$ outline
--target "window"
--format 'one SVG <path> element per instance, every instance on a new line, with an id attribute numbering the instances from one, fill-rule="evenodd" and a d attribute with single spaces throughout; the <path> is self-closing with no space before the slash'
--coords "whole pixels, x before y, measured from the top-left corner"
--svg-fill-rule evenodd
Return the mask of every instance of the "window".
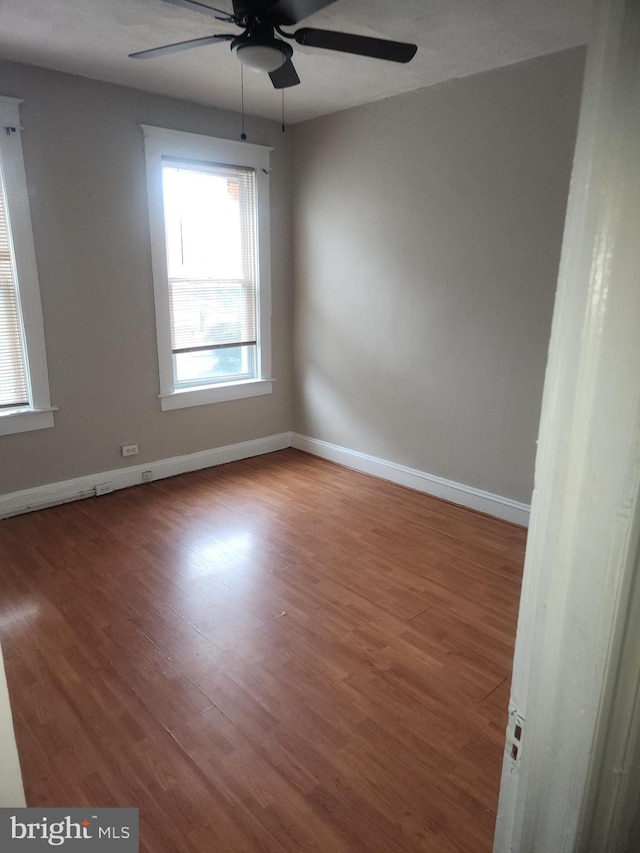
<path id="1" fill-rule="evenodd" d="M 50 402 L 41 305 L 20 132 L 19 100 L 0 96 L 0 435 L 53 427 L 53 411 Z"/>
<path id="2" fill-rule="evenodd" d="M 271 393 L 270 334 L 269 162 L 270 148 L 181 132 L 143 126 L 147 166 L 152 258 L 156 312 L 161 407 L 165 410 Z"/>

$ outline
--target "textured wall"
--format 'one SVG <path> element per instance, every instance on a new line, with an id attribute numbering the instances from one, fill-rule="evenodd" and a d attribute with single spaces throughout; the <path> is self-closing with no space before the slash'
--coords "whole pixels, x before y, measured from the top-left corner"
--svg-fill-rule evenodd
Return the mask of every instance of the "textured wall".
<path id="1" fill-rule="evenodd" d="M 530 500 L 542 388 L 581 90 L 584 50 L 576 49 L 397 97 L 295 126 L 293 136 L 294 356 L 294 429 L 301 433 L 521 501 Z"/>
<path id="2" fill-rule="evenodd" d="M 145 170 L 141 123 L 211 135 L 239 139 L 240 116 L 92 80 L 8 63 L 0 63 L 0 94 L 21 98 L 24 152 L 41 289 L 52 401 L 58 408 L 53 429 L 0 437 L 0 493 L 230 444 L 288 430 L 291 422 L 290 365 L 290 134 L 282 134 L 277 123 L 247 118 L 248 141 L 273 146 L 271 191 L 272 209 L 273 366 L 274 390 L 273 395 L 161 413 L 160 409 Z M 120 455 L 120 444 L 139 443 L 140 454 L 125 461 Z"/>

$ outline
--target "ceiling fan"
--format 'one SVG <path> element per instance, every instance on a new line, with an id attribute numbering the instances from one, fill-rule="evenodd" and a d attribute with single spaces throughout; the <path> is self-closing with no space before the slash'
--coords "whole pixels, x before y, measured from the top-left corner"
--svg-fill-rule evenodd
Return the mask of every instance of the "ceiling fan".
<path id="1" fill-rule="evenodd" d="M 230 41 L 232 51 L 244 65 L 257 71 L 268 72 L 274 87 L 281 90 L 301 83 L 291 59 L 293 52 L 291 45 L 276 35 L 295 40 L 298 44 L 403 63 L 410 62 L 417 50 L 416 45 L 346 33 L 305 27 L 289 33 L 282 30 L 282 26 L 293 26 L 312 14 L 332 4 L 335 0 L 233 0 L 233 13 L 218 9 L 198 0 L 163 0 L 175 5 L 212 15 L 216 19 L 241 27 L 242 34 L 217 34 L 166 45 L 133 53 L 129 57 L 144 59 L 201 46 Z"/>

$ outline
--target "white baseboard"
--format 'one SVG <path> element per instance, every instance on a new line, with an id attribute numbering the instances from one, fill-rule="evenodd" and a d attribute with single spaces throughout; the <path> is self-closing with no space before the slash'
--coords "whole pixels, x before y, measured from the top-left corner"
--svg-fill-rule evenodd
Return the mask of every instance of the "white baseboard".
<path id="1" fill-rule="evenodd" d="M 287 432 L 249 441 L 119 469 L 98 473 L 15 492 L 0 496 L 0 519 L 96 495 L 96 485 L 110 483 L 113 491 L 141 484 L 143 471 L 152 471 L 152 481 L 215 466 L 291 447 L 291 434 Z"/>
<path id="2" fill-rule="evenodd" d="M 385 460 L 295 433 L 286 432 L 267 437 L 185 455 L 89 475 L 15 492 L 0 496 L 0 519 L 93 496 L 99 484 L 110 483 L 113 491 L 141 484 L 143 471 L 151 471 L 153 481 L 284 449 L 290 446 L 339 464 L 493 516 L 523 526 L 528 526 L 530 509 L 528 505 Z"/>
<path id="3" fill-rule="evenodd" d="M 528 526 L 530 506 L 510 499 L 455 482 L 392 462 L 292 432 L 291 439 L 291 446 L 322 458 L 345 466 L 448 501 L 526 527 Z"/>

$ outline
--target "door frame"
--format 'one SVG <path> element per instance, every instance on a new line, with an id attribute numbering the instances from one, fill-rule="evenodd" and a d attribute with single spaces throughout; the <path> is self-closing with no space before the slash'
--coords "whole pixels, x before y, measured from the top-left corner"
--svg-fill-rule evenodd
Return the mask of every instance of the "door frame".
<path id="1" fill-rule="evenodd" d="M 517 635 L 494 853 L 547 851 L 623 850 L 631 819 L 632 779 L 637 779 L 635 727 L 639 718 L 640 666 L 628 652 L 638 639 L 629 617 L 640 610 L 638 545 L 640 528 L 640 36 L 640 0 L 600 0 L 595 6 L 559 275 L 542 408 L 531 517 Z M 601 842 L 598 848 L 589 847 L 596 833 Z"/>

